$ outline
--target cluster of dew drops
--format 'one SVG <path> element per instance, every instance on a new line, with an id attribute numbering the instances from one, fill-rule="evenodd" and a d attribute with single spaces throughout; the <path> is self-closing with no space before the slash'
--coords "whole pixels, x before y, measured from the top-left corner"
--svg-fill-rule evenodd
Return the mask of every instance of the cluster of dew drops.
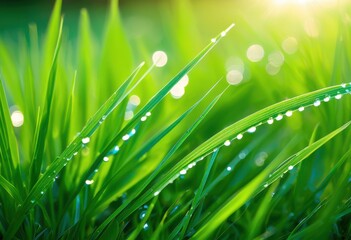
<path id="1" fill-rule="evenodd" d="M 342 91 L 338 91 L 335 95 L 326 95 L 321 99 L 317 98 L 312 104 L 307 104 L 303 106 L 298 107 L 297 109 L 289 110 L 283 113 L 279 113 L 279 114 L 273 117 L 268 118 L 265 122 L 261 122 L 251 127 L 235 136 L 234 138 L 226 140 L 221 146 L 215 148 L 203 156 L 197 159 L 193 162 L 183 169 L 177 174 L 165 185 L 161 189 L 154 192 L 154 196 L 159 195 L 162 190 L 169 184 L 172 184 L 177 178 L 182 177 L 187 174 L 188 170 L 196 166 L 197 163 L 205 159 L 209 155 L 214 152 L 219 151 L 220 148 L 224 146 L 229 147 L 234 140 L 239 140 L 243 139 L 245 133 L 249 133 L 251 134 L 255 132 L 258 127 L 266 123 L 271 126 L 274 122 L 274 121 L 278 121 L 283 120 L 284 116 L 288 117 L 292 116 L 294 112 L 300 112 L 304 111 L 308 107 L 312 106 L 316 107 L 320 106 L 322 102 L 326 103 L 333 99 L 340 100 L 344 94 L 351 94 L 350 90 L 347 87 L 348 84 L 351 88 L 351 83 L 344 83 L 340 86 L 346 90 Z M 284 173 L 284 174 L 294 169 L 294 165 L 290 165 Z M 232 171 L 232 167 L 227 165 L 226 169 L 228 172 Z M 266 183 L 262 186 L 265 188 L 269 186 L 269 183 Z M 271 177 L 272 175 L 268 176 Z"/>

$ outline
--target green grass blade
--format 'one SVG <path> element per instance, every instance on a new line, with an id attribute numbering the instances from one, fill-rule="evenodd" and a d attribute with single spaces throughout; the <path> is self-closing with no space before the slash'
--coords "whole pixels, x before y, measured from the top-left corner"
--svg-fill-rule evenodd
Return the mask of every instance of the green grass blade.
<path id="1" fill-rule="evenodd" d="M 157 188 L 156 193 L 152 188 L 148 191 L 143 196 L 139 196 L 133 204 L 132 202 L 147 186 L 156 176 L 162 169 L 162 167 L 173 155 L 190 135 L 202 121 L 209 112 L 217 102 L 220 98 L 224 92 L 223 92 L 215 98 L 209 105 L 195 122 L 191 126 L 177 142 L 166 155 L 159 165 L 159 167 L 140 185 L 138 187 L 135 191 L 122 206 L 117 209 L 97 228 L 92 237 L 93 239 L 97 238 L 101 231 L 117 216 L 121 214 L 120 218 L 124 219 L 124 218 L 132 213 L 137 208 L 146 202 L 154 196 L 157 196 L 161 188 Z M 130 205 L 130 211 L 123 211 L 123 209 Z"/>
<path id="2" fill-rule="evenodd" d="M 165 136 L 169 133 L 195 109 L 206 97 L 217 85 L 220 82 L 217 82 L 207 93 L 185 112 L 173 122 L 168 126 L 155 135 L 151 140 L 147 142 L 144 146 L 140 147 L 140 150 L 134 155 L 127 159 L 122 164 L 121 169 L 126 164 L 133 159 L 138 159 L 146 153 L 153 147 Z M 112 194 L 110 193 L 113 192 L 111 188 L 115 188 L 115 185 L 118 180 L 119 173 L 117 172 L 111 179 L 110 181 L 105 182 L 101 188 L 101 190 L 95 195 L 93 200 L 91 201 L 94 202 L 94 199 L 104 198 L 105 196 L 100 197 L 104 193 Z M 101 200 L 95 204 L 100 205 L 102 204 Z M 162 161 L 164 162 L 169 158 L 166 158 Z M 163 163 L 159 164 L 162 165 Z"/>
<path id="3" fill-rule="evenodd" d="M 21 204 L 22 202 L 22 198 L 18 191 L 17 190 L 15 186 L 14 186 L 9 182 L 2 176 L 0 174 L 0 186 L 17 202 L 15 203 Z"/>
<path id="4" fill-rule="evenodd" d="M 349 122 L 307 147 L 297 153 L 291 158 L 286 161 L 274 172 L 266 183 L 263 183 L 269 175 L 277 166 L 278 161 L 274 161 L 256 177 L 248 184 L 240 190 L 213 215 L 210 220 L 199 229 L 193 237 L 202 239 L 207 237 L 222 223 L 234 212 L 238 209 L 250 198 L 264 189 L 270 184 L 271 184 L 281 177 L 280 176 L 286 172 L 290 168 L 287 166 L 293 166 L 299 163 L 305 159 L 322 146 L 344 130 L 351 124 L 351 122 Z M 257 189 L 261 189 L 258 192 Z"/>
<path id="5" fill-rule="evenodd" d="M 158 199 L 158 197 L 155 197 L 150 204 L 146 213 L 144 217 L 137 227 L 130 235 L 128 238 L 128 240 L 135 240 L 138 236 L 140 232 L 144 227 L 147 221 L 150 217 L 153 210 Z"/>
<path id="6" fill-rule="evenodd" d="M 37 139 L 35 139 L 35 143 L 33 157 L 30 168 L 30 186 L 32 187 L 37 182 L 42 167 L 43 159 L 43 155 L 45 147 L 45 141 L 48 129 L 49 123 L 50 114 L 52 109 L 52 104 L 54 92 L 54 88 L 56 80 L 56 73 L 58 57 L 59 52 L 61 44 L 61 39 L 63 23 L 63 19 L 61 19 L 57 41 L 51 68 L 50 67 L 50 71 L 45 100 L 43 112 L 40 119 L 39 128 Z"/>
<path id="7" fill-rule="evenodd" d="M 39 200 L 42 196 L 42 192 L 45 192 L 52 184 L 53 180 L 56 176 L 66 165 L 75 155 L 79 150 L 83 148 L 82 140 L 85 139 L 93 134 L 106 118 L 127 95 L 123 94 L 128 86 L 135 77 L 143 65 L 141 63 L 126 81 L 104 104 L 88 122 L 84 127 L 80 134 L 72 141 L 62 153 L 50 166 L 45 172 L 43 176 L 38 180 L 32 189 L 29 193 L 23 204 L 16 214 L 12 223 L 6 235 L 6 238 L 12 238 L 25 216 L 29 209 L 34 206 L 34 203 Z"/>
<path id="8" fill-rule="evenodd" d="M 185 235 L 188 228 L 189 223 L 193 215 L 199 204 L 199 203 L 203 196 L 202 195 L 204 188 L 208 178 L 213 165 L 217 157 L 219 151 L 218 150 L 213 153 L 211 158 L 209 162 L 201 182 L 199 187 L 197 190 L 195 195 L 190 209 L 182 222 L 182 230 L 180 236 L 181 239 L 183 239 Z"/>

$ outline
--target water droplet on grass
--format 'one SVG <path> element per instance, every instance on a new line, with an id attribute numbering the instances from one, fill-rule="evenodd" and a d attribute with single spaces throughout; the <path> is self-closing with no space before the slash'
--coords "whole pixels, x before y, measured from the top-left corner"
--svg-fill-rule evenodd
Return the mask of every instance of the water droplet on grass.
<path id="1" fill-rule="evenodd" d="M 142 220 L 146 215 L 146 211 L 142 211 L 139 215 L 139 219 Z"/>
<path id="2" fill-rule="evenodd" d="M 215 43 L 216 41 L 215 37 L 214 39 L 213 37 L 211 40 L 212 43 Z"/>
<path id="3" fill-rule="evenodd" d="M 335 99 L 339 100 L 340 99 L 342 98 L 342 94 L 338 93 L 335 97 Z"/>
<path id="4" fill-rule="evenodd" d="M 288 170 L 291 170 L 295 167 L 291 165 L 290 165 L 288 168 Z"/>
<path id="5" fill-rule="evenodd" d="M 149 229 L 149 226 L 146 222 L 143 227 L 143 228 L 145 231 Z"/>
<path id="6" fill-rule="evenodd" d="M 180 171 L 180 175 L 185 175 L 187 172 L 188 171 L 184 169 Z"/>
<path id="7" fill-rule="evenodd" d="M 254 133 L 256 131 L 256 127 L 252 127 L 248 129 L 247 132 L 252 133 Z"/>
<path id="8" fill-rule="evenodd" d="M 300 112 L 304 111 L 305 108 L 302 106 L 303 107 L 299 107 L 298 110 Z"/>
<path id="9" fill-rule="evenodd" d="M 290 109 L 289 111 L 287 111 L 285 115 L 288 117 L 291 117 L 293 113 Z"/>
<path id="10" fill-rule="evenodd" d="M 109 159 L 106 155 L 103 159 L 103 161 L 108 162 L 109 160 Z"/>
<path id="11" fill-rule="evenodd" d="M 87 138 L 83 138 L 82 141 L 83 144 L 86 144 L 90 142 L 90 137 L 85 137 Z"/>
<path id="12" fill-rule="evenodd" d="M 317 100 L 312 104 L 316 107 L 320 106 L 321 102 L 321 101 L 317 99 Z"/>
<path id="13" fill-rule="evenodd" d="M 326 96 L 323 100 L 325 102 L 329 102 L 330 98 L 330 96 Z"/>
<path id="14" fill-rule="evenodd" d="M 129 140 L 130 137 L 129 134 L 127 134 L 123 136 L 122 139 L 122 140 L 126 141 Z"/>
<path id="15" fill-rule="evenodd" d="M 238 134 L 236 138 L 239 140 L 243 138 L 243 134 Z"/>
<path id="16" fill-rule="evenodd" d="M 147 120 L 147 118 L 148 117 L 144 116 L 142 117 L 141 118 L 142 123 L 143 122 Z"/>
<path id="17" fill-rule="evenodd" d="M 230 140 L 226 140 L 224 143 L 224 146 L 230 146 L 231 142 Z"/>
<path id="18" fill-rule="evenodd" d="M 227 169 L 227 171 L 231 171 L 232 169 L 232 167 L 228 166 Z"/>
<path id="19" fill-rule="evenodd" d="M 86 180 L 85 183 L 86 185 L 90 185 L 94 183 L 94 180 Z"/>
<path id="20" fill-rule="evenodd" d="M 161 191 L 156 191 L 154 194 L 154 196 L 158 196 L 160 192 Z"/>
<path id="21" fill-rule="evenodd" d="M 278 114 L 280 115 L 277 115 L 275 119 L 278 121 L 282 120 L 283 119 L 283 115 L 282 114 Z"/>
<path id="22" fill-rule="evenodd" d="M 267 122 L 269 125 L 273 124 L 274 120 L 275 119 L 271 118 L 267 120 Z"/>
<path id="23" fill-rule="evenodd" d="M 264 188 L 266 188 L 270 185 L 267 183 L 265 185 L 264 183 Z"/>

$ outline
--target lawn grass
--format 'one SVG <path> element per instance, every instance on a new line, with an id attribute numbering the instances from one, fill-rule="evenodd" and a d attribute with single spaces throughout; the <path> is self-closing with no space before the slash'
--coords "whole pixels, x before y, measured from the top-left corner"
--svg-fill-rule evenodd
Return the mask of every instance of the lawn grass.
<path id="1" fill-rule="evenodd" d="M 61 1 L 57 0 L 45 33 L 34 23 L 14 37 L 3 32 L 0 37 L 0 236 L 4 239 L 283 239 L 351 239 L 350 139 L 350 61 L 351 57 L 350 4 L 343 2 L 318 9 L 310 5 L 275 5 L 268 1 L 254 1 L 250 4 L 224 2 L 222 6 L 211 2 L 171 1 L 150 7 L 146 4 L 118 9 L 118 2 L 113 0 L 107 10 L 105 23 L 96 27 L 95 16 L 85 9 L 80 10 L 76 36 L 72 32 L 72 22 L 62 9 Z M 163 59 L 152 55 L 159 50 L 166 51 L 168 63 L 161 67 Z M 259 57 L 261 46 L 265 56 Z M 209 16 L 209 8 L 216 12 Z"/>

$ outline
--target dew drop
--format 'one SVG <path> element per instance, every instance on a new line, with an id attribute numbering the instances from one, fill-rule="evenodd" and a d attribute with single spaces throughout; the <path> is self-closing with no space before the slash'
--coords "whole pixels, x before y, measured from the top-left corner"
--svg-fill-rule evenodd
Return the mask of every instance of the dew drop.
<path id="1" fill-rule="evenodd" d="M 94 172 L 97 173 L 98 171 L 98 169 L 95 169 Z"/>
<path id="2" fill-rule="evenodd" d="M 158 196 L 160 192 L 161 191 L 156 191 L 154 194 L 154 196 Z"/>
<path id="3" fill-rule="evenodd" d="M 317 99 L 317 100 L 312 104 L 316 107 L 320 106 L 321 102 L 321 101 Z"/>
<path id="4" fill-rule="evenodd" d="M 126 141 L 129 140 L 130 137 L 129 134 L 127 134 L 123 136 L 122 139 L 122 140 Z"/>
<path id="5" fill-rule="evenodd" d="M 288 170 L 291 170 L 295 167 L 291 165 L 290 165 L 288 168 Z"/>
<path id="6" fill-rule="evenodd" d="M 226 140 L 224 143 L 224 146 L 230 146 L 231 142 L 230 140 Z"/>
<path id="7" fill-rule="evenodd" d="M 330 96 L 326 96 L 324 99 L 324 102 L 329 102 L 330 98 Z"/>
<path id="8" fill-rule="evenodd" d="M 184 169 L 180 171 L 180 175 L 185 175 L 187 172 L 188 171 Z"/>
<path id="9" fill-rule="evenodd" d="M 94 183 L 94 180 L 86 180 L 85 183 L 86 185 L 90 185 Z"/>
<path id="10" fill-rule="evenodd" d="M 342 98 L 342 94 L 338 93 L 335 97 L 335 99 L 339 100 L 340 99 Z"/>
<path id="11" fill-rule="evenodd" d="M 142 123 L 143 122 L 147 120 L 147 118 L 148 117 L 144 116 L 142 117 L 141 118 Z"/>
<path id="12" fill-rule="evenodd" d="M 216 41 L 215 37 L 214 39 L 213 37 L 211 40 L 212 43 L 215 43 Z"/>
<path id="13" fill-rule="evenodd" d="M 113 154 L 115 154 L 120 150 L 119 146 L 115 146 L 113 150 Z"/>
<path id="14" fill-rule="evenodd" d="M 109 160 L 109 159 L 106 155 L 103 159 L 103 161 L 108 162 Z"/>
<path id="15" fill-rule="evenodd" d="M 346 84 L 344 82 L 343 84 L 342 82 L 341 87 L 346 88 Z"/>
<path id="16" fill-rule="evenodd" d="M 275 119 L 278 121 L 282 120 L 283 119 L 283 115 L 282 114 L 278 114 L 280 115 L 277 115 Z"/>
<path id="17" fill-rule="evenodd" d="M 267 183 L 263 185 L 265 186 L 264 187 L 266 188 L 270 185 Z"/>
<path id="18" fill-rule="evenodd" d="M 300 112 L 304 111 L 305 108 L 302 106 L 298 108 L 299 113 Z"/>
<path id="19" fill-rule="evenodd" d="M 274 120 L 275 119 L 271 118 L 267 120 L 267 122 L 269 125 L 273 124 Z"/>
<path id="20" fill-rule="evenodd" d="M 44 193 L 44 191 L 41 191 L 40 194 L 43 195 Z"/>
<path id="21" fill-rule="evenodd" d="M 231 171 L 232 169 L 232 167 L 228 166 L 227 169 L 227 171 Z"/>
<path id="22" fill-rule="evenodd" d="M 86 144 L 90 142 L 90 137 L 85 137 L 87 138 L 83 138 L 82 141 L 83 144 Z"/>
<path id="23" fill-rule="evenodd" d="M 284 114 L 288 117 L 291 117 L 293 113 L 290 109 L 289 111 L 288 111 Z"/>
<path id="24" fill-rule="evenodd" d="M 142 220 L 146 215 L 146 211 L 142 211 L 139 215 L 139 219 Z"/>
<path id="25" fill-rule="evenodd" d="M 148 230 L 149 228 L 149 226 L 146 222 L 143 227 L 144 230 Z"/>
<path id="26" fill-rule="evenodd" d="M 222 38 L 223 37 L 226 36 L 226 32 L 224 31 L 222 32 L 221 33 Z"/>
<path id="27" fill-rule="evenodd" d="M 31 200 L 31 203 L 35 203 L 35 200 Z"/>
<path id="28" fill-rule="evenodd" d="M 215 152 L 219 151 L 218 150 L 218 148 L 216 148 L 212 151 Z"/>
<path id="29" fill-rule="evenodd" d="M 236 138 L 239 140 L 243 138 L 243 134 L 238 134 Z"/>
<path id="30" fill-rule="evenodd" d="M 188 168 L 192 168 L 197 164 L 195 163 L 190 163 L 188 166 Z"/>
<path id="31" fill-rule="evenodd" d="M 247 132 L 252 133 L 254 133 L 256 131 L 256 127 L 252 127 L 248 129 Z"/>
<path id="32" fill-rule="evenodd" d="M 151 116 L 151 112 L 147 112 L 146 115 L 147 117 Z"/>
<path id="33" fill-rule="evenodd" d="M 136 132 L 135 128 L 134 130 L 133 128 L 130 133 L 131 136 L 133 136 Z"/>
<path id="34" fill-rule="evenodd" d="M 76 156 L 78 153 L 79 152 L 76 152 L 72 155 Z"/>

